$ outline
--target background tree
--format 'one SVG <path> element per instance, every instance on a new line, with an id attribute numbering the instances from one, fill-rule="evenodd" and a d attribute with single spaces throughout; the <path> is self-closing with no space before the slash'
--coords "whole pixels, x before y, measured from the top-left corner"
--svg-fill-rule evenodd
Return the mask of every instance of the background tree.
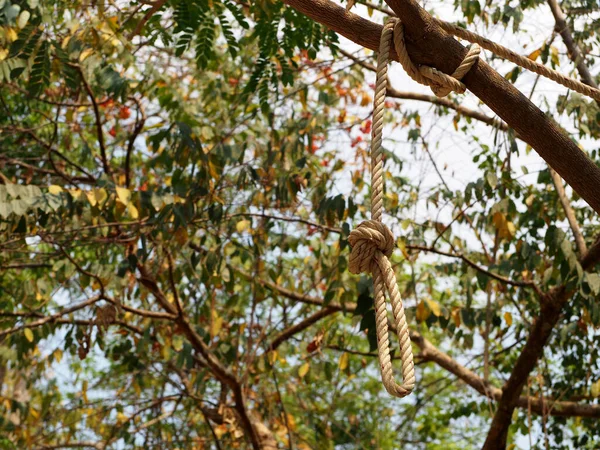
<path id="1" fill-rule="evenodd" d="M 437 99 L 393 68 L 386 117 L 386 221 L 399 241 L 393 259 L 412 330 L 418 381 L 415 393 L 404 400 L 391 399 L 382 389 L 377 365 L 371 281 L 347 272 L 348 232 L 368 215 L 368 149 L 373 73 L 373 56 L 320 24 L 342 29 L 362 46 L 378 40 L 377 34 L 357 33 L 358 17 L 326 0 L 237 2 L 233 0 L 79 1 L 0 0 L 0 365 L 0 445 L 6 448 L 296 448 L 505 448 L 567 448 L 598 448 L 600 382 L 598 360 L 600 226 L 596 214 L 520 139 L 531 138 L 515 132 L 470 94 Z M 514 50 L 592 85 L 598 82 L 600 12 L 596 1 L 467 1 L 427 3 L 428 10 L 511 46 Z M 485 60 L 530 97 L 593 160 L 598 162 L 599 104 L 487 55 Z M 386 4 L 357 4 L 351 10 L 378 24 L 391 12 Z"/>

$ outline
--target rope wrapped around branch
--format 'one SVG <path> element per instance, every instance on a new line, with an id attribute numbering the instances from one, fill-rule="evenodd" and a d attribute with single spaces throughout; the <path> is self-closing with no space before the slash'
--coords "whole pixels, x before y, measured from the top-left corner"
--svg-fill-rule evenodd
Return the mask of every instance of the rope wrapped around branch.
<path id="1" fill-rule="evenodd" d="M 350 233 L 349 240 L 352 249 L 349 260 L 349 269 L 352 274 L 371 273 L 373 278 L 378 354 L 383 384 L 388 393 L 397 397 L 405 397 L 411 393 L 415 385 L 415 374 L 411 342 L 402 300 L 398 287 L 395 273 L 389 261 L 395 246 L 395 239 L 389 228 L 382 223 L 384 179 L 383 175 L 382 140 L 383 120 L 388 74 L 389 54 L 393 35 L 395 48 L 406 71 L 415 80 L 431 87 L 436 95 L 445 97 L 450 91 L 465 92 L 465 87 L 460 81 L 477 60 L 480 47 L 473 45 L 464 60 L 451 76 L 427 66 L 416 66 L 410 59 L 405 49 L 402 23 L 398 19 L 392 18 L 384 25 L 380 41 L 374 102 L 371 150 L 371 219 L 362 223 Z M 388 316 L 385 299 L 386 291 L 389 296 L 394 320 L 399 338 L 403 383 L 399 384 L 395 382 L 389 345 Z"/>

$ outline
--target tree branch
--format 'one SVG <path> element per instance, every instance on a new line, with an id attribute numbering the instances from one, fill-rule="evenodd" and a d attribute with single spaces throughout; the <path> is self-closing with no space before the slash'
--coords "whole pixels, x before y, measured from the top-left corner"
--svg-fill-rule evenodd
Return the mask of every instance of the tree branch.
<path id="1" fill-rule="evenodd" d="M 202 338 L 191 325 L 186 315 L 182 314 L 178 314 L 177 308 L 169 302 L 159 286 L 157 282 L 142 263 L 138 263 L 138 270 L 141 276 L 140 281 L 143 285 L 151 291 L 155 297 L 167 312 L 177 316 L 176 322 L 183 332 L 192 346 L 203 358 L 205 363 L 214 375 L 218 379 L 232 390 L 234 396 L 236 408 L 240 418 L 240 422 L 246 431 L 252 445 L 255 450 L 261 450 L 262 446 L 260 441 L 259 432 L 255 427 L 247 412 L 245 404 L 245 398 L 240 382 L 228 367 L 224 366 L 221 362 L 212 352 Z"/>
<path id="2" fill-rule="evenodd" d="M 138 23 L 135 28 L 129 36 L 129 40 L 132 40 L 136 36 L 141 33 L 142 30 L 146 23 L 150 20 L 153 15 L 157 12 L 166 4 L 168 0 L 157 0 Z"/>
<path id="3" fill-rule="evenodd" d="M 503 77 L 480 59 L 463 79 L 464 84 L 497 114 L 547 161 L 595 211 L 600 212 L 600 192 L 597 188 L 600 183 L 600 168 L 551 120 Z M 407 49 L 414 63 L 432 66 L 446 73 L 451 73 L 462 61 L 468 51 L 458 41 L 443 31 L 430 15 L 417 4 L 416 0 L 385 0 L 388 4 L 404 22 Z M 284 0 L 285 3 L 358 44 L 377 51 L 382 27 L 350 12 L 328 0 Z M 397 60 L 396 52 L 390 51 L 390 58 Z"/>
<path id="4" fill-rule="evenodd" d="M 298 323 L 281 332 L 267 347 L 267 351 L 272 351 L 277 349 L 281 344 L 294 335 L 303 331 L 311 326 L 323 318 L 339 312 L 337 309 L 327 307 L 320 310 Z"/>
<path id="5" fill-rule="evenodd" d="M 564 43 L 567 48 L 569 58 L 574 62 L 583 82 L 595 88 L 599 88 L 597 84 L 589 71 L 584 58 L 579 47 L 573 37 L 570 29 L 566 21 L 566 17 L 556 0 L 547 0 L 547 1 L 555 20 L 555 29 L 561 36 Z"/>
<path id="6" fill-rule="evenodd" d="M 587 248 L 573 209 L 566 194 L 562 180 L 558 174 L 551 168 L 549 168 L 550 174 L 552 179 L 558 196 L 574 236 L 574 237 L 579 254 L 581 257 L 587 253 Z"/>
<path id="7" fill-rule="evenodd" d="M 418 332 L 410 330 L 411 340 L 422 350 L 419 354 L 423 359 L 434 362 L 466 383 L 480 393 L 496 401 L 502 402 L 503 392 L 506 391 L 493 386 L 446 354 L 438 349 Z M 531 407 L 533 411 L 540 415 L 547 414 L 563 416 L 600 417 L 600 405 L 583 404 L 567 401 L 555 401 L 547 398 L 544 402 L 535 397 L 520 396 L 520 393 L 515 400 L 515 406 L 522 408 Z M 257 280 L 262 285 L 292 300 L 314 304 L 325 305 L 324 299 L 312 297 L 296 293 L 267 280 Z M 343 311 L 355 312 L 357 305 L 353 303 L 346 303 Z M 342 311 L 341 306 L 328 304 L 327 306 L 338 311 Z"/>
<path id="8" fill-rule="evenodd" d="M 508 126 L 503 122 L 496 118 L 488 116 L 482 112 L 470 109 L 455 103 L 448 99 L 414 92 L 398 91 L 393 87 L 388 85 L 386 95 L 392 98 L 412 100 L 431 103 L 440 106 L 446 107 L 454 110 L 464 116 L 472 118 L 504 131 L 508 131 Z M 339 49 L 339 52 L 369 71 L 376 72 L 376 67 L 369 63 L 342 49 Z"/>

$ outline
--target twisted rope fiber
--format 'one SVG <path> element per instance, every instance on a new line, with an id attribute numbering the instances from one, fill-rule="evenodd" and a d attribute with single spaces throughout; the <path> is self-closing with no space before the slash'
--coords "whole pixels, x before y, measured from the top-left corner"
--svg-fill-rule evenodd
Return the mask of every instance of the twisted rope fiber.
<path id="1" fill-rule="evenodd" d="M 401 21 L 395 18 L 391 18 L 388 22 L 393 28 L 393 36 L 395 49 L 399 57 L 399 60 L 404 69 L 411 78 L 421 84 L 429 86 L 437 97 L 444 97 L 453 91 L 460 93 L 464 93 L 466 89 L 465 85 L 460 81 L 463 77 L 479 59 L 480 46 L 476 43 L 469 47 L 467 54 L 461 63 L 456 69 L 452 75 L 448 75 L 435 68 L 423 65 L 418 66 L 413 63 L 409 56 L 405 45 L 404 34 L 404 27 Z"/>
<path id="2" fill-rule="evenodd" d="M 383 190 L 384 186 L 382 152 L 382 138 L 384 107 L 388 75 L 387 69 L 394 25 L 395 21 L 387 21 L 382 32 L 378 58 L 373 117 L 371 152 L 371 175 L 372 179 L 371 196 L 371 219 L 362 223 L 350 233 L 349 240 L 352 249 L 349 260 L 349 269 L 351 273 L 357 274 L 370 271 L 373 277 L 378 355 L 383 385 L 389 394 L 398 397 L 405 397 L 411 393 L 415 385 L 414 363 L 410 338 L 401 296 L 398 289 L 396 277 L 389 260 L 395 245 L 395 239 L 390 229 L 381 222 L 383 211 Z M 399 338 L 403 383 L 395 383 L 389 345 L 388 320 L 385 298 L 386 290 L 390 298 L 393 316 Z"/>
<path id="3" fill-rule="evenodd" d="M 559 72 L 549 68 L 542 64 L 538 63 L 484 37 L 453 24 L 434 18 L 437 24 L 448 33 L 478 45 L 502 58 L 512 62 L 517 65 L 554 81 L 562 85 L 579 93 L 600 101 L 600 90 L 564 75 Z"/>

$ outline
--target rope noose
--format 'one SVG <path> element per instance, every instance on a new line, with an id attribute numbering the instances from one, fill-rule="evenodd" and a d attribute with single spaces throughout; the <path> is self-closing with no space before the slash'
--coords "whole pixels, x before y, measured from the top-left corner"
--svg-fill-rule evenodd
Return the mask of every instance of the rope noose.
<path id="1" fill-rule="evenodd" d="M 450 91 L 465 92 L 465 87 L 460 81 L 477 60 L 480 47 L 473 45 L 460 65 L 451 76 L 426 66 L 417 66 L 411 61 L 405 48 L 402 23 L 398 19 L 392 18 L 383 27 L 378 55 L 373 117 L 371 151 L 371 220 L 364 221 L 349 234 L 349 242 L 352 248 L 349 260 L 349 271 L 355 274 L 370 272 L 373 278 L 378 356 L 383 384 L 388 393 L 397 397 L 405 397 L 411 393 L 415 385 L 415 375 L 412 348 L 404 309 L 395 274 L 389 260 L 395 246 L 395 239 L 389 228 L 382 223 L 384 180 L 383 176 L 382 137 L 384 108 L 388 77 L 387 73 L 392 36 L 401 63 L 409 75 L 418 82 L 430 86 L 436 95 L 445 97 Z M 400 385 L 395 381 L 389 345 L 388 317 L 385 298 L 386 291 L 389 296 L 395 325 L 399 339 L 403 381 Z"/>

